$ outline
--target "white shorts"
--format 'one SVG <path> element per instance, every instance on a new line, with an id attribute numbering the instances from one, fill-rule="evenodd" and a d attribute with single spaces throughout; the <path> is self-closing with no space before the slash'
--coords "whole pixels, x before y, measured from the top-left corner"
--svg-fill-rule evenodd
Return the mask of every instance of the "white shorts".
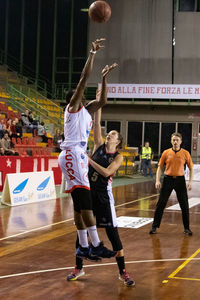
<path id="1" fill-rule="evenodd" d="M 84 149 L 79 146 L 74 146 L 76 147 L 70 147 L 69 149 L 63 150 L 60 154 L 58 158 L 58 162 L 62 172 L 64 174 L 66 181 L 66 185 L 65 189 L 67 193 L 71 193 L 75 188 L 84 188 L 90 190 L 90 186 L 88 176 L 88 158 L 84 150 Z"/>

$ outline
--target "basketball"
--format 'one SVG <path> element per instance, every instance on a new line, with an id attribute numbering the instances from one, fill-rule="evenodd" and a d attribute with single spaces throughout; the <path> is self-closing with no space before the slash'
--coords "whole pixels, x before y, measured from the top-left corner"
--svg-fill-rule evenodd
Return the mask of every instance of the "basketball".
<path id="1" fill-rule="evenodd" d="M 107 2 L 103 1 L 96 1 L 92 3 L 89 8 L 88 13 L 91 20 L 98 23 L 104 23 L 108 21 L 110 19 L 111 15 L 111 10 L 110 6 Z"/>

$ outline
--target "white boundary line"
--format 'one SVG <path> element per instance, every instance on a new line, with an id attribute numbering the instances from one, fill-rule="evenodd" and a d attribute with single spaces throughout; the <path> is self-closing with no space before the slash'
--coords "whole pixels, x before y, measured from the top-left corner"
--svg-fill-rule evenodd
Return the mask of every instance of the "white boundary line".
<path id="1" fill-rule="evenodd" d="M 143 197 L 132 201 L 120 204 L 115 206 L 115 208 L 116 208 L 130 204 L 136 202 L 143 200 L 147 200 L 146 199 L 158 196 L 160 194 L 154 194 L 154 195 Z"/>
<path id="2" fill-rule="evenodd" d="M 25 234 L 37 231 L 37 230 L 41 230 L 47 228 L 51 226 L 53 226 L 67 222 L 74 220 L 74 218 L 70 218 L 70 219 L 65 220 L 55 223 L 54 223 L 40 227 L 25 231 L 21 232 L 20 233 L 9 236 L 2 238 L 0 238 L 0 241 L 6 240 L 7 239 L 12 238 L 23 235 L 24 234 Z M 115 206 L 116 208 L 122 206 L 124 206 L 128 204 L 136 202 L 150 198 L 154 197 L 160 194 L 155 194 L 150 196 L 149 196 L 138 199 L 125 203 Z"/>
<path id="3" fill-rule="evenodd" d="M 42 229 L 48 228 L 48 227 L 57 225 L 70 221 L 75 220 L 72 218 L 70 219 L 65 220 L 55 223 L 54 223 L 40 227 L 25 231 L 22 232 L 14 235 L 9 236 L 2 238 L 0 238 L 0 241 L 15 237 L 25 234 L 36 231 Z"/>
<path id="4" fill-rule="evenodd" d="M 8 275 L 4 275 L 0 276 L 0 279 L 4 279 L 13 277 L 17 277 L 21 276 L 37 274 L 51 272 L 67 270 L 75 268 L 74 267 L 74 266 L 72 267 L 66 267 L 51 269 L 34 271 L 21 273 L 12 274 Z M 177 258 L 175 259 L 166 259 L 148 260 L 130 261 L 126 261 L 126 264 L 130 264 L 145 263 L 165 262 L 167 262 L 185 261 L 189 258 Z M 116 265 L 116 262 L 111 262 L 113 263 L 94 264 L 90 265 L 84 265 L 84 268 L 98 267 L 107 266 Z M 200 260 L 200 258 L 193 258 L 190 260 Z"/>

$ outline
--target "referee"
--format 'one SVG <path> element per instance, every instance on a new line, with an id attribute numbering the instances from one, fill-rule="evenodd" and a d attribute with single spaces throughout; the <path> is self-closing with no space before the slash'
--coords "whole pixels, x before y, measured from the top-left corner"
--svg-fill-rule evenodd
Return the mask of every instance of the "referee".
<path id="1" fill-rule="evenodd" d="M 164 151 L 159 162 L 157 171 L 156 176 L 156 182 L 155 186 L 157 189 L 161 189 L 159 199 L 157 204 L 153 223 L 152 228 L 148 234 L 153 234 L 157 233 L 156 229 L 160 227 L 160 225 L 163 213 L 170 195 L 173 189 L 176 191 L 177 198 L 182 211 L 182 216 L 184 228 L 184 234 L 188 235 L 192 235 L 192 232 L 189 227 L 189 211 L 187 189 L 192 190 L 193 169 L 193 163 L 189 152 L 181 148 L 182 139 L 182 135 L 179 133 L 173 133 L 171 136 L 171 141 L 172 147 Z M 186 184 L 184 174 L 184 167 L 186 163 L 190 171 L 189 181 L 186 188 Z M 164 178 L 163 183 L 161 188 L 160 178 L 164 164 L 165 166 Z"/>

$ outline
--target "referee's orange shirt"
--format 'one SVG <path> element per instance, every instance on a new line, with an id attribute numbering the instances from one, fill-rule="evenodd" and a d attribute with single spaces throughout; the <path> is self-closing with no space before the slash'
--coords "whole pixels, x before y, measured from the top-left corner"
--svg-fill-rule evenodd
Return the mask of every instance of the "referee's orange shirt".
<path id="1" fill-rule="evenodd" d="M 161 157 L 158 165 L 161 167 L 164 167 L 164 163 L 166 165 L 164 174 L 171 176 L 183 176 L 184 174 L 184 166 L 186 163 L 189 169 L 190 169 L 193 167 L 193 163 L 190 155 L 188 151 L 181 148 L 179 151 L 175 152 L 171 148 L 164 151 Z"/>

